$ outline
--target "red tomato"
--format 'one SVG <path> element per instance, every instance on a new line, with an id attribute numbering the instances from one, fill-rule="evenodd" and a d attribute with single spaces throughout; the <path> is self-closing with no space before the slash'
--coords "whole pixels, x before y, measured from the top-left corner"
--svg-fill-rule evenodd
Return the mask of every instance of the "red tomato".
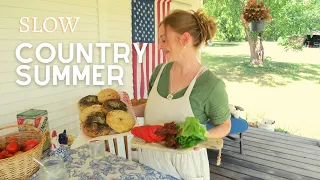
<path id="1" fill-rule="evenodd" d="M 18 150 L 19 152 L 19 146 L 17 142 L 11 142 L 7 145 L 6 150 L 11 154 L 13 154 L 17 152 Z"/>
<path id="2" fill-rule="evenodd" d="M 131 131 L 131 133 L 135 136 L 142 138 L 146 132 L 147 131 L 147 127 L 150 127 L 148 126 L 137 126 L 139 127 L 134 127 Z"/>
<path id="3" fill-rule="evenodd" d="M 5 158 L 4 155 L 3 156 L 0 152 L 0 159 L 4 159 Z"/>
<path id="4" fill-rule="evenodd" d="M 143 126 L 141 126 L 133 128 L 131 131 L 131 132 L 134 136 L 139 137 L 144 140 L 148 142 L 151 142 L 152 141 L 149 135 L 148 130 L 149 126 L 147 125 Z"/>
<path id="5" fill-rule="evenodd" d="M 38 145 L 39 144 L 38 140 L 34 139 L 30 139 L 32 140 L 27 140 L 26 143 L 25 142 L 27 149 L 28 147 L 32 148 Z"/>
<path id="6" fill-rule="evenodd" d="M 153 142 L 158 142 L 164 140 L 166 136 L 161 136 L 156 134 L 155 132 L 160 129 L 164 128 L 163 126 L 159 125 L 156 125 L 149 127 L 148 131 L 149 135 L 151 138 Z"/>
<path id="7" fill-rule="evenodd" d="M 20 150 L 22 150 L 26 148 L 26 143 L 25 142 L 21 142 L 20 145 Z"/>
<path id="8" fill-rule="evenodd" d="M 141 132 L 140 134 L 141 131 L 141 128 L 139 127 L 135 127 L 131 129 L 131 133 L 135 136 L 140 137 Z"/>
<path id="9" fill-rule="evenodd" d="M 7 158 L 9 153 L 7 152 L 9 151 L 3 150 L 1 153 L 1 155 L 5 158 Z"/>
<path id="10" fill-rule="evenodd" d="M 9 142 L 18 142 L 18 139 L 14 137 L 8 137 L 6 140 Z"/>
<path id="11" fill-rule="evenodd" d="M 25 148 L 22 150 L 25 152 L 35 147 L 35 144 L 33 143 L 29 143 L 31 144 L 27 144 Z"/>
<path id="12" fill-rule="evenodd" d="M 163 126 L 159 125 L 155 125 L 149 126 L 151 125 L 144 125 L 146 126 L 141 126 L 133 128 L 131 131 L 131 132 L 133 135 L 141 138 L 147 142 L 158 142 L 164 140 L 165 136 L 160 136 L 154 133 L 159 129 L 165 128 Z"/>

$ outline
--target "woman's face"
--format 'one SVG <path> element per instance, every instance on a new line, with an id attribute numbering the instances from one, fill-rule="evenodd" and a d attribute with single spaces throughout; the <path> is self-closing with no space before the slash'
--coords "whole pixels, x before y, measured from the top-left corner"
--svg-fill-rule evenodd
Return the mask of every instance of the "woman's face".
<path id="1" fill-rule="evenodd" d="M 181 35 L 177 33 L 168 25 L 167 25 L 166 29 L 164 25 L 161 25 L 159 28 L 159 49 L 161 49 L 162 50 L 164 55 L 168 61 L 172 61 L 178 58 L 179 58 L 179 56 L 183 47 L 183 46 L 180 39 L 181 39 Z"/>

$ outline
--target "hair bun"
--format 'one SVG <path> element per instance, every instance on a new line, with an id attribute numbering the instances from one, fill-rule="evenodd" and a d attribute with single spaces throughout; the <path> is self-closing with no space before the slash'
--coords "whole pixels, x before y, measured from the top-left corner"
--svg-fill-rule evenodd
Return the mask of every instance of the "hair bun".
<path id="1" fill-rule="evenodd" d="M 205 14 L 202 9 L 198 9 L 197 11 L 193 11 L 193 15 L 197 21 L 199 25 L 200 31 L 199 37 L 201 42 L 199 43 L 203 43 L 203 42 L 207 43 L 207 41 L 212 39 L 214 36 L 216 32 L 217 28 L 214 17 L 210 17 Z"/>

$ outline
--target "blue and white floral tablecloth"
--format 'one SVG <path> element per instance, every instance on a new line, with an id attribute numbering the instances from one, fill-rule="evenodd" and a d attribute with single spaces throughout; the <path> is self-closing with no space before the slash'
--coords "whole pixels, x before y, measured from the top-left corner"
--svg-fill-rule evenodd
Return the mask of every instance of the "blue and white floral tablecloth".
<path id="1" fill-rule="evenodd" d="M 97 160 L 93 160 L 90 156 L 88 144 L 83 146 L 70 150 L 70 155 L 66 160 L 65 164 L 69 175 L 69 179 L 92 180 L 128 180 L 126 179 L 135 180 L 159 180 L 157 179 L 172 180 L 176 178 L 168 176 L 153 169 L 133 161 L 128 160 L 110 153 L 106 153 L 106 155 L 104 158 Z M 38 180 L 38 172 L 32 176 L 29 180 Z M 45 156 L 50 153 L 47 152 L 43 155 Z"/>

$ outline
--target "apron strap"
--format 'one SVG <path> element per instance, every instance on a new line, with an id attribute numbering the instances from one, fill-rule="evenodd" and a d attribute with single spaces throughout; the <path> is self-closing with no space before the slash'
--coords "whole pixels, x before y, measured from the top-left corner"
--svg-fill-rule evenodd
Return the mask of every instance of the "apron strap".
<path id="1" fill-rule="evenodd" d="M 196 81 L 199 75 L 201 74 L 208 69 L 207 67 L 203 66 L 199 69 L 199 70 L 195 77 L 194 78 L 191 82 L 186 91 L 184 95 L 185 96 L 189 97 Z"/>
<path id="2" fill-rule="evenodd" d="M 157 76 L 153 85 L 153 88 L 154 86 L 157 90 L 158 83 L 161 75 L 164 68 L 167 64 L 166 62 L 165 64 L 163 64 Z"/>

